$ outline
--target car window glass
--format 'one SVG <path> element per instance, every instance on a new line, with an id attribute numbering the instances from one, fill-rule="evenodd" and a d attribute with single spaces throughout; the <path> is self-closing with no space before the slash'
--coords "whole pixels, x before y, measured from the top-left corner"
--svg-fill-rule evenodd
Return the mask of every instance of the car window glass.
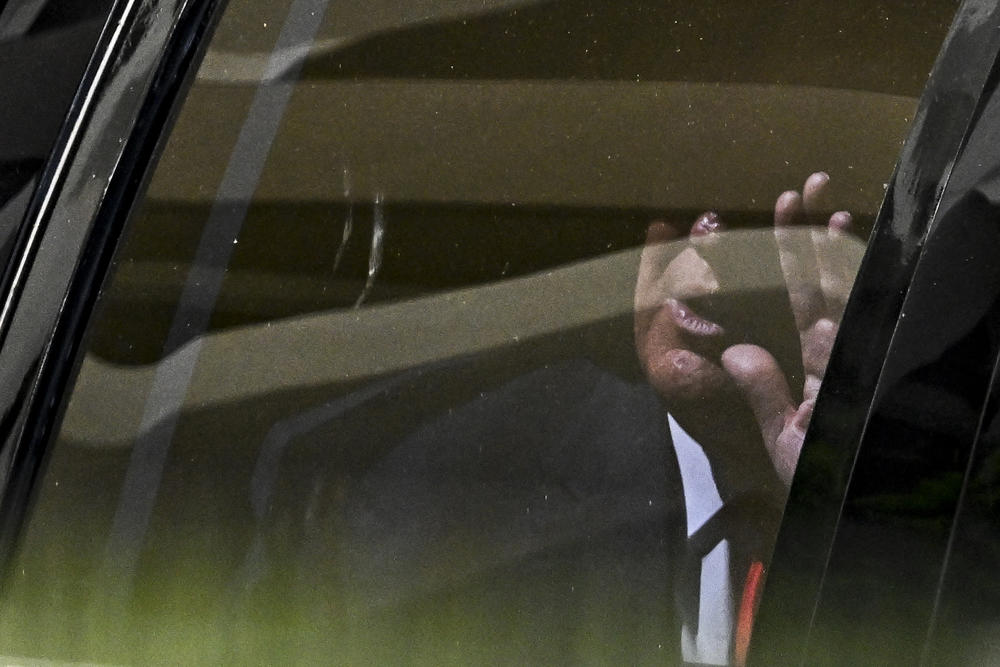
<path id="1" fill-rule="evenodd" d="M 224 14 L 119 251 L 102 297 L 0 617 L 2 654 L 111 662 L 159 659 L 374 662 L 739 661 L 747 636 L 738 623 L 768 557 L 792 470 L 759 405 L 757 349 L 773 357 L 802 430 L 828 349 L 893 164 L 955 3 L 726 3 L 556 1 L 342 2 L 275 0 L 252 7 L 233 1 Z"/>

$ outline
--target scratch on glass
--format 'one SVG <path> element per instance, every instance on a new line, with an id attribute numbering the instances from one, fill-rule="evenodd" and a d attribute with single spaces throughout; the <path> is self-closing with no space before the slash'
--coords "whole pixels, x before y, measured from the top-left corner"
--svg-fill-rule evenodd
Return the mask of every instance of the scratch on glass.
<path id="1" fill-rule="evenodd" d="M 373 225 L 372 240 L 369 258 L 367 279 L 363 290 L 354 307 L 359 308 L 368 297 L 373 288 L 377 274 L 381 266 L 383 253 L 383 239 L 385 228 L 385 220 L 382 195 L 377 193 L 374 203 L 373 212 Z"/>
<path id="2" fill-rule="evenodd" d="M 336 253 L 333 264 L 332 272 L 336 272 L 341 262 L 346 250 L 353 228 L 353 202 L 350 197 L 351 184 L 350 183 L 350 175 L 348 169 L 344 167 L 343 174 L 343 190 L 344 198 L 348 206 L 347 214 L 344 223 L 342 239 Z"/>

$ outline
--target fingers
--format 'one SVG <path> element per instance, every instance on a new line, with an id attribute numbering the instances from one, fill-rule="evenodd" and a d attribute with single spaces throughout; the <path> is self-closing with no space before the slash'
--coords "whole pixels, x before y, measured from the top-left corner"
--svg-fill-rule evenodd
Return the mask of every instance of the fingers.
<path id="1" fill-rule="evenodd" d="M 636 311 L 660 307 L 667 298 L 685 298 L 701 296 L 718 289 L 718 280 L 710 266 L 695 248 L 711 244 L 724 227 L 718 213 L 707 212 L 699 216 L 691 226 L 688 237 L 690 244 L 678 241 L 680 236 L 677 226 L 660 221 L 652 223 L 647 230 L 646 242 L 641 256 L 635 298 Z"/>
<path id="2" fill-rule="evenodd" d="M 830 176 L 824 172 L 815 172 L 808 177 L 803 186 L 801 195 L 795 191 L 785 191 L 778 199 L 775 206 L 775 226 L 787 226 L 799 224 L 819 225 L 823 224 L 823 217 L 830 209 L 828 201 Z"/>
<path id="3" fill-rule="evenodd" d="M 821 286 L 826 304 L 826 315 L 838 322 L 851 292 L 863 252 L 863 244 L 849 235 L 853 225 L 852 215 L 846 211 L 840 211 L 830 215 L 826 231 L 815 230 L 813 236 L 819 268 Z"/>
<path id="4" fill-rule="evenodd" d="M 824 179 L 815 174 L 806 181 L 803 196 L 793 190 L 782 193 L 775 203 L 774 220 L 779 259 L 787 288 L 794 318 L 800 332 L 825 311 L 826 306 L 821 289 L 819 266 L 812 238 L 808 232 L 803 232 L 801 226 L 807 218 L 807 200 L 809 207 L 816 207 L 823 196 L 822 191 L 828 178 Z"/>
<path id="5" fill-rule="evenodd" d="M 785 428 L 778 437 L 773 449 L 769 451 L 776 471 L 786 488 L 790 487 L 805 438 L 806 431 L 814 409 L 815 401 L 804 401 L 793 414 Z"/>
<path id="6" fill-rule="evenodd" d="M 658 282 L 664 270 L 676 253 L 676 246 L 671 242 L 679 236 L 676 226 L 660 221 L 654 221 L 647 227 L 646 240 L 640 258 L 634 300 L 634 326 L 637 345 L 648 329 L 653 310 L 662 298 L 656 291 Z"/>
<path id="7" fill-rule="evenodd" d="M 829 188 L 830 178 L 827 173 L 822 171 L 811 174 L 803 185 L 802 198 L 806 224 L 820 226 L 827 222 L 824 218 L 832 208 L 829 203 Z"/>
<path id="8" fill-rule="evenodd" d="M 833 319 L 823 317 L 816 321 L 801 337 L 803 367 L 805 378 L 803 397 L 807 400 L 816 397 L 827 366 L 834 341 L 838 332 L 838 324 Z"/>
<path id="9" fill-rule="evenodd" d="M 831 215 L 828 222 L 828 228 L 833 232 L 846 234 L 850 232 L 852 227 L 853 219 L 852 215 L 847 211 L 838 211 Z"/>
<path id="10" fill-rule="evenodd" d="M 801 223 L 804 215 L 804 209 L 801 195 L 795 191 L 786 191 L 779 196 L 775 204 L 774 221 L 775 226 L 780 227 L 785 227 Z"/>
<path id="11" fill-rule="evenodd" d="M 726 350 L 722 357 L 723 367 L 737 386 L 750 406 L 758 423 L 765 445 L 776 471 L 784 484 L 790 486 L 814 402 L 806 401 L 797 410 L 791 397 L 787 381 L 773 356 L 761 347 L 752 345 L 736 345 Z"/>
<path id="12" fill-rule="evenodd" d="M 647 228 L 645 243 L 641 254 L 637 284 L 637 294 L 645 288 L 655 283 L 671 259 L 672 255 L 669 242 L 680 236 L 676 226 L 667 223 L 663 221 L 654 221 Z"/>
<path id="13" fill-rule="evenodd" d="M 836 227 L 845 228 L 850 225 L 851 217 L 847 211 L 837 212 L 827 220 L 825 217 L 831 209 L 829 191 L 830 176 L 824 172 L 815 172 L 808 177 L 803 186 L 801 195 L 794 190 L 786 191 L 778 198 L 775 208 L 775 226 L 788 226 L 798 224 L 807 224 L 813 226 L 828 225 L 832 228 Z"/>
<path id="14" fill-rule="evenodd" d="M 662 314 L 669 299 L 695 295 L 717 286 L 717 282 L 709 266 L 687 242 L 680 240 L 679 226 L 655 220 L 647 229 L 646 240 L 640 259 L 634 301 L 634 334 L 637 351 L 644 366 L 648 366 L 656 355 L 661 355 L 667 350 L 652 350 L 653 346 L 658 346 L 666 339 L 670 340 L 671 347 L 680 345 L 669 319 L 656 324 L 656 317 Z M 721 225 L 716 213 L 707 213 L 697 218 L 690 232 L 705 238 Z"/>
<path id="15" fill-rule="evenodd" d="M 649 246 L 670 241 L 678 236 L 676 227 L 661 220 L 657 220 L 650 223 L 646 233 L 646 246 Z"/>
<path id="16" fill-rule="evenodd" d="M 653 348 L 649 354 L 645 369 L 651 385 L 665 399 L 677 407 L 693 403 L 702 407 L 702 401 L 710 400 L 724 391 L 728 381 L 726 373 L 715 363 L 695 351 L 658 342 L 652 342 Z"/>
<path id="17" fill-rule="evenodd" d="M 756 345 L 743 344 L 730 347 L 722 354 L 722 366 L 733 380 L 750 406 L 757 420 L 766 443 L 774 442 L 784 426 L 785 420 L 793 409 L 793 402 L 786 378 L 773 356 L 765 349 Z"/>
<path id="18" fill-rule="evenodd" d="M 845 251 L 845 241 L 854 221 L 848 211 L 839 211 L 829 214 L 830 176 L 824 172 L 817 172 L 810 175 L 804 183 L 801 195 L 794 191 L 785 192 L 776 200 L 774 217 L 780 257 L 797 326 L 802 333 L 821 317 L 839 319 L 852 287 L 857 268 L 857 253 Z M 786 232 L 785 229 L 808 224 L 811 232 Z"/>
<path id="19" fill-rule="evenodd" d="M 678 239 L 677 227 L 661 222 L 652 223 L 647 230 L 647 240 L 641 256 L 635 298 L 634 331 L 638 356 L 649 379 L 662 396 L 672 399 L 692 401 L 715 393 L 729 382 L 728 377 L 718 364 L 701 355 L 714 346 L 708 341 L 722 333 L 722 328 L 697 316 L 680 300 L 704 296 L 718 290 L 719 282 L 712 268 L 698 250 L 699 244 L 712 244 L 722 226 L 721 218 L 715 212 L 705 212 L 694 221 L 685 240 Z"/>

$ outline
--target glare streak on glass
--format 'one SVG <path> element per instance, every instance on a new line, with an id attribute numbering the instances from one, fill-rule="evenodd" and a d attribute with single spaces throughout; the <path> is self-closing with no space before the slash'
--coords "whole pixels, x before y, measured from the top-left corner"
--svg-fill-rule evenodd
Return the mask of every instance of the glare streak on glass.
<path id="1" fill-rule="evenodd" d="M 346 167 L 343 171 L 343 192 L 345 200 L 348 202 L 348 209 L 344 223 L 343 234 L 342 239 L 335 256 L 332 271 L 336 272 L 341 262 L 349 241 L 353 227 L 353 202 L 350 201 L 350 174 Z"/>
<path id="2" fill-rule="evenodd" d="M 195 340 L 175 362 L 158 366 L 155 379 L 148 395 L 143 417 L 145 435 L 134 444 L 108 541 L 102 575 L 108 596 L 118 604 L 126 604 L 158 494 L 161 479 L 183 402 L 200 356 L 201 340 L 195 337 L 205 330 L 249 206 L 252 194 L 259 180 L 268 151 L 276 135 L 293 89 L 291 84 L 267 84 L 262 82 L 258 87 L 249 113 L 239 135 L 191 267 L 165 346 L 169 350 L 189 339 Z M 297 0 L 290 9 L 278 40 L 279 45 L 313 40 L 321 24 L 326 2 L 315 3 L 310 0 Z"/>
<path id="3" fill-rule="evenodd" d="M 378 271 L 381 267 L 383 252 L 383 242 L 385 223 L 382 195 L 377 193 L 374 203 L 373 212 L 373 227 L 371 248 L 369 257 L 368 274 L 364 289 L 355 304 L 355 308 L 360 307 L 368 297 L 373 288 Z"/>

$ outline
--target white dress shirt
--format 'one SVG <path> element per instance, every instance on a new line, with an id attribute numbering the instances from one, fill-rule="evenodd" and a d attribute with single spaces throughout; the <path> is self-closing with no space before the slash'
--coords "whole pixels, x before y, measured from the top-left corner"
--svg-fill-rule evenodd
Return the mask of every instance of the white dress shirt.
<path id="1" fill-rule="evenodd" d="M 733 628 L 734 601 L 729 578 L 729 543 L 724 539 L 702 559 L 697 632 L 686 624 L 682 625 L 682 657 L 687 662 L 714 665 L 726 665 L 730 663 Z M 687 536 L 691 536 L 723 506 L 707 457 L 702 447 L 684 431 L 672 416 L 668 416 L 669 426 L 681 474 L 687 518 Z"/>

